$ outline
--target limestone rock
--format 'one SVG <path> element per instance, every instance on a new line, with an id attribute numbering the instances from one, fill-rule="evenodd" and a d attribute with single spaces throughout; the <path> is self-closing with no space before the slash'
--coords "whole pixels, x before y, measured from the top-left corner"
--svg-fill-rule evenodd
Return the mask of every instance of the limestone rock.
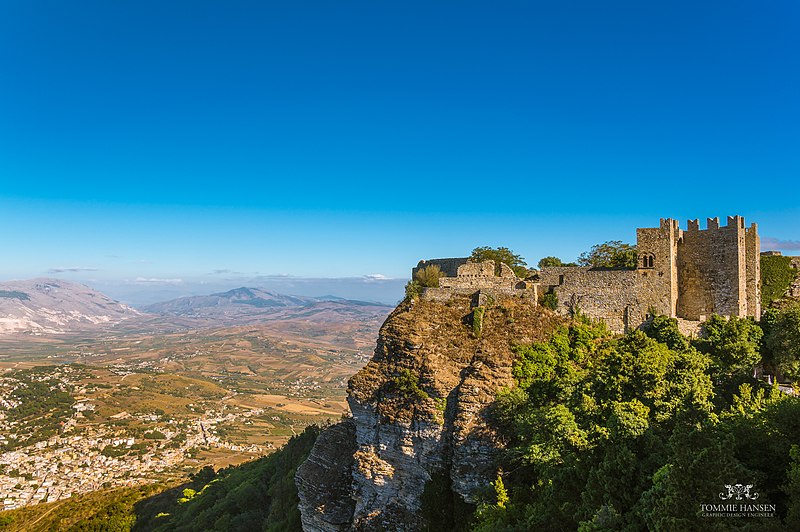
<path id="1" fill-rule="evenodd" d="M 355 424 L 349 419 L 330 427 L 320 434 L 308 458 L 297 470 L 295 478 L 300 500 L 299 506 L 303 521 L 303 528 L 307 531 L 341 531 L 350 529 L 355 502 L 351 495 L 351 472 L 355 447 Z"/>
<path id="2" fill-rule="evenodd" d="M 476 337 L 469 325 L 471 306 L 470 297 L 455 297 L 445 303 L 426 300 L 401 303 L 382 326 L 373 359 L 349 381 L 348 392 L 354 435 L 349 491 L 346 495 L 340 490 L 342 479 L 336 481 L 336 491 L 327 496 L 315 486 L 315 470 L 305 464 L 297 471 L 304 530 L 420 530 L 426 526 L 421 497 L 433 475 L 443 473 L 449 476 L 454 494 L 468 503 L 477 503 L 476 495 L 495 477 L 497 453 L 503 446 L 491 422 L 490 408 L 499 390 L 512 385 L 513 344 L 543 340 L 560 320 L 528 299 L 511 297 L 496 300 L 485 311 L 480 337 Z M 328 457 L 346 452 L 345 447 L 326 434 L 336 427 L 323 432 L 309 459 L 313 464 L 334 464 Z M 352 502 L 352 521 L 346 524 L 329 518 L 331 507 L 341 508 L 342 498 Z M 320 467 L 320 475 L 342 466 L 342 461 L 328 467 Z"/>

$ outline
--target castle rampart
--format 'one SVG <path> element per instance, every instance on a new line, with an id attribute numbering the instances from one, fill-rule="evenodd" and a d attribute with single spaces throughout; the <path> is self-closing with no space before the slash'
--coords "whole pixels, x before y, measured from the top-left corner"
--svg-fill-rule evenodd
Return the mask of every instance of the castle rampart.
<path id="1" fill-rule="evenodd" d="M 613 269 L 582 267 L 545 267 L 538 274 L 538 282 L 520 280 L 508 266 L 490 261 L 474 263 L 465 258 L 421 261 L 412 273 L 431 264 L 437 264 L 444 274 L 437 289 L 426 289 L 423 296 L 441 301 L 455 293 L 466 294 L 491 291 L 528 296 L 554 292 L 558 301 L 557 312 L 565 314 L 578 310 L 595 319 L 603 319 L 612 330 L 619 332 L 640 326 L 652 312 L 680 319 L 687 331 L 692 328 L 692 323 L 704 320 L 713 314 L 732 316 L 760 316 L 760 242 L 756 223 L 747 228 L 741 216 L 728 216 L 726 225 L 721 225 L 718 218 L 707 218 L 706 229 L 701 229 L 699 220 L 689 220 L 685 231 L 680 228 L 677 220 L 661 219 L 658 227 L 636 229 L 638 261 L 636 269 Z"/>

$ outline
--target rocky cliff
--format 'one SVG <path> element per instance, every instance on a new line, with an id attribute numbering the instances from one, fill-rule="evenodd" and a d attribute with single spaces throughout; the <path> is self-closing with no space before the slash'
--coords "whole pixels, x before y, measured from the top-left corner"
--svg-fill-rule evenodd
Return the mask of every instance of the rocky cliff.
<path id="1" fill-rule="evenodd" d="M 348 397 L 352 418 L 326 430 L 318 440 L 308 460 L 297 470 L 296 481 L 300 498 L 300 509 L 305 530 L 418 530 L 430 525 L 429 514 L 474 504 L 496 474 L 496 458 L 502 443 L 491 424 L 491 406 L 499 389 L 512 385 L 513 345 L 544 339 L 559 320 L 550 312 L 536 307 L 531 301 L 513 297 L 492 301 L 475 312 L 468 297 L 456 297 L 446 302 L 419 300 L 402 302 L 382 325 L 373 359 L 349 381 Z"/>

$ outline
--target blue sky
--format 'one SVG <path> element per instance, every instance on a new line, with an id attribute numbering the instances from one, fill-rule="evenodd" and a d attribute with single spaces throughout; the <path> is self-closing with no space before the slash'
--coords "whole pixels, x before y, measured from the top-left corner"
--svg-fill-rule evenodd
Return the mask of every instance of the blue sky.
<path id="1" fill-rule="evenodd" d="M 634 239 L 634 227 L 655 225 L 659 217 L 696 218 L 742 214 L 787 253 L 800 248 L 800 4 L 791 0 L 766 2 L 522 2 L 348 2 L 118 2 L 7 0 L 0 5 L 0 267 L 0 279 L 50 275 L 84 281 L 130 300 L 158 285 L 173 295 L 293 275 L 287 290 L 326 290 L 325 277 L 339 294 L 390 301 L 399 296 L 402 280 L 419 258 L 465 255 L 477 245 L 508 245 L 533 263 L 551 253 L 569 260 L 598 241 Z"/>

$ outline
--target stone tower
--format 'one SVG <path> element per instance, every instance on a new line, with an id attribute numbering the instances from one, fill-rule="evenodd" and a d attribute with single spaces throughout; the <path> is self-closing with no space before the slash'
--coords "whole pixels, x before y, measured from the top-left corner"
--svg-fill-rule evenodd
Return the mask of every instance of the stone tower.
<path id="1" fill-rule="evenodd" d="M 647 313 L 651 310 L 670 317 L 678 317 L 679 280 L 678 269 L 678 249 L 683 233 L 677 220 L 661 218 L 659 228 L 637 228 L 637 250 L 639 255 L 636 279 L 636 293 L 641 312 Z"/>
<path id="2" fill-rule="evenodd" d="M 691 220 L 678 243 L 678 287 L 677 316 L 692 320 L 703 320 L 715 313 L 730 316 L 760 316 L 760 240 L 757 233 L 757 224 L 745 229 L 744 220 L 741 216 L 729 216 L 726 226 L 720 226 L 719 218 L 708 218 L 706 230 L 700 230 L 698 220 Z"/>

